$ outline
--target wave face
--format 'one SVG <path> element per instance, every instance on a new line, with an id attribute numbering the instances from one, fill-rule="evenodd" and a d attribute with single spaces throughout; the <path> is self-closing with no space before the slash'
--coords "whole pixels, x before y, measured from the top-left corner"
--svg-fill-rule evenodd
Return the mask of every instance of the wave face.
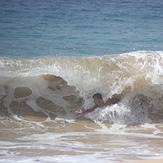
<path id="1" fill-rule="evenodd" d="M 86 116 L 93 120 L 108 121 L 112 123 L 135 123 L 160 122 L 163 114 L 163 84 L 163 52 L 145 51 L 138 51 L 135 52 L 117 55 L 94 56 L 84 57 L 53 57 L 49 56 L 36 58 L 10 58 L 0 57 L 0 94 L 1 118 L 13 118 L 21 120 L 22 119 L 36 121 L 36 117 L 49 118 L 53 120 L 61 117 L 66 120 L 67 117 L 76 118 L 74 111 L 77 106 L 83 105 L 86 109 L 94 105 L 93 104 L 92 95 L 97 92 L 103 93 L 104 100 L 117 94 L 121 99 L 120 103 L 101 109 L 97 109 L 94 113 L 90 113 Z"/>

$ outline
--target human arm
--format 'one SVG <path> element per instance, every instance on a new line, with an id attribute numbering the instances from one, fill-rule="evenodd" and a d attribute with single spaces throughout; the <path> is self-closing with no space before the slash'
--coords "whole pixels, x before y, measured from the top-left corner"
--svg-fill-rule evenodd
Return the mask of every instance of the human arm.
<path id="1" fill-rule="evenodd" d="M 83 109 L 85 108 L 80 108 L 75 111 L 75 113 L 80 114 L 90 113 L 91 112 L 95 110 L 98 106 L 96 104 L 95 106 L 89 109 L 85 110 Z"/>

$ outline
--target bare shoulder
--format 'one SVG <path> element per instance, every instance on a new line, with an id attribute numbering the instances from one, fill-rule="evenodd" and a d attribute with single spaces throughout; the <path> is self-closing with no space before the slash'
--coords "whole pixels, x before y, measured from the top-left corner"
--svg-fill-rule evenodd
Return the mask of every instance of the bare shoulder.
<path id="1" fill-rule="evenodd" d="M 119 98 L 113 97 L 114 98 L 110 98 L 106 101 L 106 105 L 110 105 L 118 103 L 120 100 Z"/>

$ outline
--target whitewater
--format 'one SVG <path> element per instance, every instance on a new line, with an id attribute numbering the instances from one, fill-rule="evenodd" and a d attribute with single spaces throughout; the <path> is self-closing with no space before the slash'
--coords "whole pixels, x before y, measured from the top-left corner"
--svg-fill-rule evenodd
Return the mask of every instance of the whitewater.
<path id="1" fill-rule="evenodd" d="M 117 162 L 127 160 L 157 158 L 163 158 L 162 153 L 163 149 L 160 145 L 163 138 L 163 110 L 162 106 L 163 102 L 163 84 L 163 51 L 137 51 L 135 52 L 127 53 L 116 55 L 92 56 L 47 56 L 26 58 L 16 57 L 0 57 L 0 125 L 1 129 L 0 133 L 1 143 L 1 158 L 0 162 L 78 162 L 90 162 L 90 160 L 96 162 Z M 77 108 L 82 106 L 87 110 L 94 105 L 92 95 L 98 92 L 102 93 L 105 102 L 109 98 L 116 96 L 120 97 L 120 102 L 116 104 L 102 108 L 98 108 L 93 112 L 81 116 L 74 114 Z"/>

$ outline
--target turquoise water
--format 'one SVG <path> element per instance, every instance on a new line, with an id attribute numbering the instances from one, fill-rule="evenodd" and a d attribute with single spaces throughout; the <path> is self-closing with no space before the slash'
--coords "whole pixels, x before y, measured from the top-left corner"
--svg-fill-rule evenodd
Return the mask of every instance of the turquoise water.
<path id="1" fill-rule="evenodd" d="M 69 0 L 36 0 L 38 1 L 30 0 L 27 1 L 23 0 L 0 0 L 0 56 L 41 56 L 50 55 L 54 56 L 59 55 L 75 55 L 79 56 L 84 55 L 93 55 L 116 54 L 127 52 L 142 50 L 153 51 L 163 51 L 163 0 L 117 0 L 82 0 L 84 1 L 76 0 L 71 1 Z"/>

